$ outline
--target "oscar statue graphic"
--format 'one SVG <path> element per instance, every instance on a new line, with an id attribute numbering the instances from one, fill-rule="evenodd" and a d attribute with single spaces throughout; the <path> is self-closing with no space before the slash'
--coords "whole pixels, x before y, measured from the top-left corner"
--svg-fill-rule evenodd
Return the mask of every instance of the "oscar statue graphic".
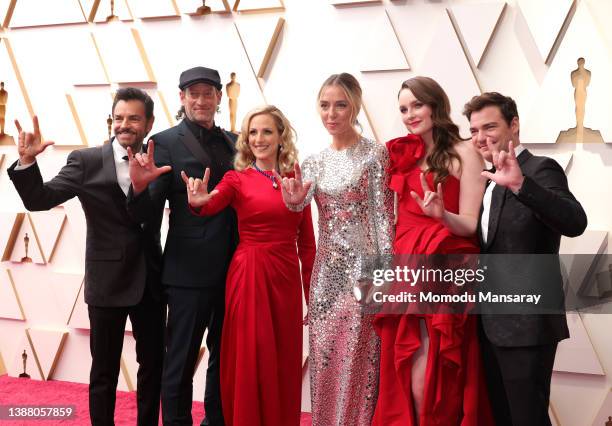
<path id="1" fill-rule="evenodd" d="M 19 376 L 19 378 L 30 378 L 30 375 L 26 373 L 27 356 L 28 358 L 25 348 L 22 354 L 23 368 L 23 374 L 22 372 Z"/>
<path id="2" fill-rule="evenodd" d="M 226 91 L 228 98 L 229 110 L 230 118 L 231 132 L 236 132 L 236 120 L 238 104 L 238 98 L 240 95 L 240 84 L 236 80 L 236 73 L 232 72 L 230 75 L 230 82 L 226 84 Z"/>
<path id="3" fill-rule="evenodd" d="M 22 263 L 31 263 L 32 261 L 32 259 L 28 256 L 30 237 L 29 239 L 28 233 L 25 233 L 24 239 L 25 251 L 25 255 L 21 260 Z"/>
<path id="4" fill-rule="evenodd" d="M 560 132 L 556 142 L 583 143 L 604 143 L 603 139 L 599 131 L 588 128 L 584 126 L 584 121 L 586 114 L 587 88 L 591 81 L 591 71 L 585 68 L 585 59 L 581 57 L 577 59 L 578 67 L 571 72 L 570 77 L 571 83 L 574 90 L 575 113 L 576 121 L 576 127 Z"/>

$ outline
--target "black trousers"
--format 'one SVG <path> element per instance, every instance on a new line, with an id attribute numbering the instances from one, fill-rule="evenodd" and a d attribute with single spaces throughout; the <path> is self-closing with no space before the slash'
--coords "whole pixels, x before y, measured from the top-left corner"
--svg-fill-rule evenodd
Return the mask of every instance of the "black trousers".
<path id="1" fill-rule="evenodd" d="M 133 334 L 136 341 L 136 353 L 139 366 L 137 374 L 137 425 L 158 425 L 160 399 L 161 377 L 163 362 L 164 334 L 166 311 L 164 303 L 154 298 L 146 291 L 139 305 L 128 307 L 100 307 L 88 305 L 90 324 L 90 348 L 92 359 L 89 389 L 89 406 L 91 423 L 95 426 L 114 425 L 114 413 L 118 378 L 120 370 L 120 361 L 123 345 L 126 320 L 129 315 L 132 324 Z"/>
<path id="2" fill-rule="evenodd" d="M 557 347 L 557 343 L 525 347 L 504 347 L 496 346 L 488 340 L 481 324 L 480 329 L 480 339 L 489 397 L 492 408 L 496 426 L 551 426 L 548 412 L 552 371 Z"/>
<path id="3" fill-rule="evenodd" d="M 215 287 L 191 288 L 167 286 L 165 290 L 168 306 L 168 319 L 166 333 L 166 352 L 162 380 L 162 412 L 164 426 L 192 425 L 193 378 L 204 332 L 208 328 L 206 343 L 209 353 L 204 400 L 206 417 L 202 424 L 216 426 L 224 426 L 220 394 L 219 366 L 220 362 L 220 343 L 224 312 L 224 284 Z"/>

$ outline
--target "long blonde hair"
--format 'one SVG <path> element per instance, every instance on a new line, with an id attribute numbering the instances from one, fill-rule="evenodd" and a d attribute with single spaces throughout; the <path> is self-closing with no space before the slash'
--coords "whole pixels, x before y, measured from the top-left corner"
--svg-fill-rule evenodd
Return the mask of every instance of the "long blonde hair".
<path id="1" fill-rule="evenodd" d="M 286 174 L 293 171 L 294 165 L 298 158 L 298 152 L 295 145 L 296 133 L 289 121 L 281 111 L 275 105 L 265 105 L 250 110 L 243 119 L 241 127 L 241 132 L 236 143 L 237 152 L 234 161 L 234 166 L 235 170 L 241 171 L 250 166 L 255 161 L 255 157 L 250 148 L 248 142 L 250 123 L 254 116 L 261 115 L 268 115 L 272 117 L 275 123 L 281 139 L 279 149 L 277 156 L 277 163 L 280 174 Z"/>

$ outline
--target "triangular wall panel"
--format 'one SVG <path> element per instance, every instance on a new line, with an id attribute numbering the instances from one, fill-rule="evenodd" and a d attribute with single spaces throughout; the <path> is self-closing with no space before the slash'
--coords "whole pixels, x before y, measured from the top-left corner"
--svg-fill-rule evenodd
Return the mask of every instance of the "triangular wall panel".
<path id="1" fill-rule="evenodd" d="M 454 5 L 450 9 L 465 43 L 471 57 L 475 65 L 479 66 L 490 42 L 493 37 L 498 24 L 507 5 L 505 1 L 498 2 L 459 4 Z"/>
<path id="2" fill-rule="evenodd" d="M 253 17 L 245 18 L 235 22 L 236 28 L 239 34 L 248 57 L 255 73 L 258 78 L 264 78 L 266 74 L 274 50 L 279 40 L 285 22 L 283 18 L 273 17 L 259 17 Z"/>
<path id="3" fill-rule="evenodd" d="M 67 320 L 67 324 L 71 327 L 86 330 L 90 330 L 89 318 L 87 305 L 84 300 L 84 283 L 81 287 L 76 299 L 73 310 L 71 311 L 70 315 Z"/>
<path id="4" fill-rule="evenodd" d="M 28 213 L 25 217 L 17 234 L 10 258 L 11 262 L 22 262 L 26 263 L 31 262 L 39 264 L 45 264 L 46 260 L 41 247 L 40 242 L 37 236 L 35 228 Z"/>
<path id="5" fill-rule="evenodd" d="M 363 97 L 364 109 L 367 113 L 374 132 L 379 142 L 383 143 L 393 138 L 406 133 L 406 128 L 402 123 L 398 108 L 397 99 L 393 96 L 384 97 L 382 103 L 380 93 L 397 93 L 400 87 L 400 83 L 412 76 L 410 72 L 404 71 L 396 72 L 373 72 L 363 73 L 360 78 L 363 91 Z"/>
<path id="6" fill-rule="evenodd" d="M 381 11 L 371 18 L 371 25 L 368 25 L 368 30 L 361 33 L 364 38 L 363 42 L 358 44 L 359 48 L 356 54 L 360 61 L 360 71 L 367 71 L 409 70 L 410 66 L 399 40 L 398 39 L 390 17 L 386 11 Z"/>
<path id="7" fill-rule="evenodd" d="M 451 103 L 451 117 L 455 123 L 459 125 L 465 138 L 469 135 L 468 124 L 461 112 L 466 101 L 476 95 L 482 93 L 463 51 L 462 47 L 458 39 L 449 16 L 444 19 L 440 19 L 435 34 L 427 51 L 421 62 L 415 70 L 416 74 L 430 77 L 437 81 L 447 94 Z"/>
<path id="8" fill-rule="evenodd" d="M 13 281 L 9 270 L 4 267 L 0 267 L 0 318 L 9 319 L 22 320 L 22 321 L 26 319 L 22 304 L 16 287 Z"/>
<path id="9" fill-rule="evenodd" d="M 76 78 L 74 73 L 81 69 L 88 72 L 100 68 L 99 61 L 90 40 L 84 35 L 81 27 L 68 25 L 58 27 L 51 31 L 46 32 L 44 37 L 32 37 L 32 30 L 16 31 L 11 31 L 11 43 L 15 60 L 18 64 L 24 85 L 27 89 L 31 99 L 32 113 L 39 115 L 40 127 L 43 138 L 54 141 L 57 146 L 77 146 L 83 144 L 77 123 L 69 119 L 72 115 L 70 105 L 66 97 L 66 89 L 71 86 Z M 83 65 L 74 67 L 56 66 L 47 66 L 44 73 L 39 72 L 41 64 L 69 64 L 82 55 Z M 27 117 L 19 117 L 24 128 L 31 128 L 31 120 Z M 36 55 L 28 53 L 35 51 Z"/>
<path id="10" fill-rule="evenodd" d="M 47 281 L 47 284 L 51 289 L 53 293 L 53 301 L 55 304 L 59 313 L 60 324 L 64 325 L 68 323 L 68 319 L 73 312 L 83 281 L 83 274 L 64 273 L 54 272 L 49 274 Z"/>
<path id="11" fill-rule="evenodd" d="M 602 367 L 586 329 L 579 314 L 574 312 L 567 315 L 568 325 L 570 333 L 570 338 L 562 341 L 559 343 L 555 359 L 554 371 L 561 372 L 577 373 L 597 375 L 605 375 Z"/>
<path id="12" fill-rule="evenodd" d="M 565 22 L 575 4 L 576 0 L 518 0 L 518 5 L 526 21 L 532 36 L 542 59 L 545 63 L 550 63 L 552 58 L 553 49 Z"/>
<path id="13" fill-rule="evenodd" d="M 56 25 L 65 24 L 82 23 L 86 21 L 82 11 L 78 0 L 47 1 L 33 0 L 18 0 L 16 4 L 10 24 L 10 28 L 29 27 L 47 25 Z"/>
<path id="14" fill-rule="evenodd" d="M 137 29 L 118 24 L 111 24 L 96 27 L 94 33 L 95 42 L 98 47 L 102 60 L 109 75 L 110 80 L 114 83 L 154 83 L 156 80 L 151 68 Z M 118 44 L 123 48 L 117 49 Z"/>
<path id="15" fill-rule="evenodd" d="M 43 255 L 48 262 L 53 260 L 53 254 L 66 220 L 66 215 L 64 210 L 61 206 L 48 211 L 42 212 L 31 212 L 27 214 L 31 222 L 33 223 Z"/>
<path id="16" fill-rule="evenodd" d="M 68 330 L 59 330 L 28 328 L 26 332 L 29 341 L 34 352 L 34 357 L 38 364 L 44 380 L 48 380 L 52 378 L 55 367 L 61 355 L 65 341 L 68 336 Z"/>
<path id="17" fill-rule="evenodd" d="M 1 261 L 5 261 L 10 260 L 11 254 L 25 216 L 25 213 L 0 213 L 0 252 L 2 255 Z"/>
<path id="18" fill-rule="evenodd" d="M 25 373 L 29 375 L 32 380 L 44 380 L 44 377 L 34 354 L 34 350 L 28 338 L 25 329 L 17 340 L 19 343 L 13 347 L 13 351 L 10 363 L 7 367 L 8 372 L 11 377 L 17 377 L 24 372 L 24 361 L 23 357 L 24 351 L 26 356 L 25 361 Z"/>

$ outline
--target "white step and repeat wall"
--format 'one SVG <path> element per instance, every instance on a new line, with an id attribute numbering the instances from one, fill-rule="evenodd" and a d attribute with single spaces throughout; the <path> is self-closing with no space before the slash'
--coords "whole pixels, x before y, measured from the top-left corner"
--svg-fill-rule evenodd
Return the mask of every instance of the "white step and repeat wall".
<path id="1" fill-rule="evenodd" d="M 453 117 L 466 137 L 468 124 L 461 114 L 463 103 L 482 91 L 499 91 L 516 99 L 521 117 L 521 139 L 533 152 L 554 156 L 566 169 L 571 189 L 588 212 L 589 230 L 579 239 L 562 241 L 565 253 L 607 253 L 608 231 L 612 230 L 612 119 L 612 3 L 608 0 L 515 0 L 505 1 L 439 0 L 208 0 L 212 13 L 201 17 L 193 14 L 202 3 L 197 0 L 114 0 L 115 21 L 105 22 L 111 13 L 110 0 L 0 0 L 0 78 L 8 95 L 5 116 L 7 136 L 0 138 L 0 251 L 3 255 L 0 271 L 0 370 L 17 377 L 23 370 L 22 352 L 28 353 L 27 369 L 33 379 L 87 382 L 89 365 L 88 320 L 82 293 L 85 223 L 79 201 L 73 200 L 49 212 L 27 213 L 4 171 L 16 158 L 14 118 L 30 128 L 30 116 L 39 115 L 43 137 L 57 143 L 38 158 L 45 179 L 53 177 L 64 163 L 68 153 L 75 148 L 98 145 L 108 138 L 107 121 L 114 90 L 130 84 L 147 90 L 156 101 L 154 133 L 176 124 L 175 114 L 180 105 L 177 85 L 180 71 L 199 64 L 218 69 L 226 84 L 234 71 L 241 86 L 238 110 L 239 121 L 246 111 L 260 103 L 273 103 L 285 112 L 297 130 L 301 158 L 326 146 L 330 141 L 316 114 L 316 95 L 322 81 L 330 74 L 345 71 L 355 74 L 364 88 L 364 110 L 360 117 L 365 135 L 383 142 L 404 133 L 395 100 L 402 81 L 414 75 L 431 75 L 445 88 L 452 101 Z M 612 347 L 610 315 L 584 314 L 569 317 L 573 338 L 561 344 L 553 378 L 551 412 L 554 422 L 560 426 L 603 425 L 612 411 Z M 573 88 L 570 76 L 581 56 L 592 76 L 587 91 L 585 125 L 597 143 L 572 143 L 558 137 L 576 126 Z M 136 365 L 133 337 L 127 331 L 119 388 L 134 389 Z M 194 381 L 196 399 L 202 400 L 206 355 L 204 350 Z M 225 94 L 216 122 L 229 128 L 228 98 Z M 305 365 L 303 409 L 308 411 L 308 373 Z M 26 232 L 31 263 L 24 263 Z"/>

